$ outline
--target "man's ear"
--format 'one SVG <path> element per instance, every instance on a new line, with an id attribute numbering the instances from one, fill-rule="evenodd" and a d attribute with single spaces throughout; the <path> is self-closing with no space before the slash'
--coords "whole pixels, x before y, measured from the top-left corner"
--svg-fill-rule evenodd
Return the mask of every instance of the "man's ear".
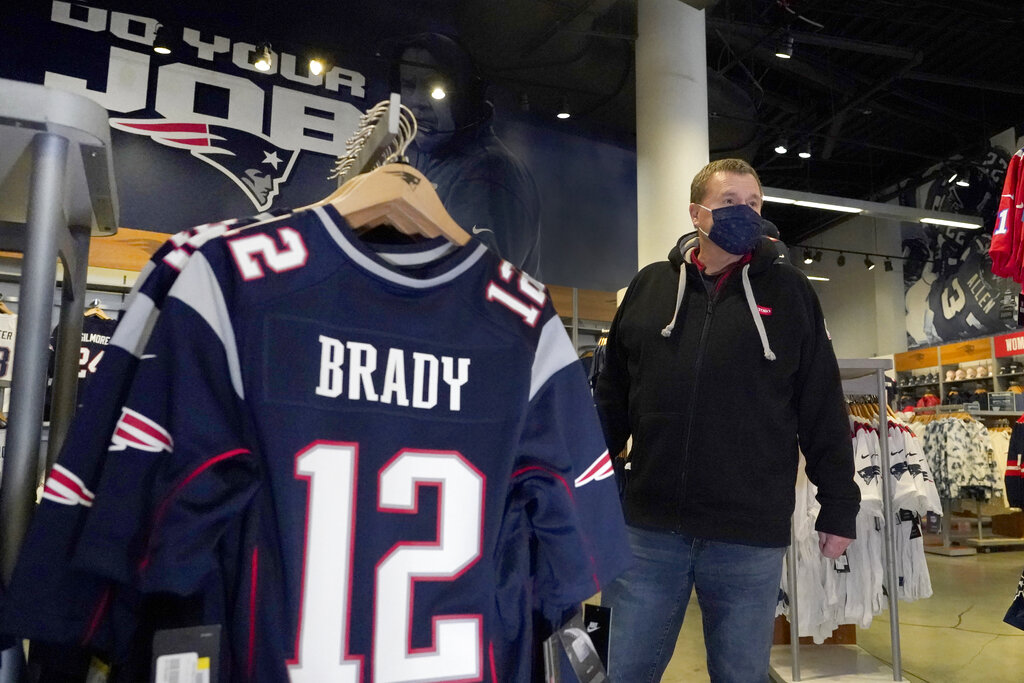
<path id="1" fill-rule="evenodd" d="M 697 224 L 700 208 L 696 203 L 689 203 L 689 213 L 692 223 L 696 228 Z"/>

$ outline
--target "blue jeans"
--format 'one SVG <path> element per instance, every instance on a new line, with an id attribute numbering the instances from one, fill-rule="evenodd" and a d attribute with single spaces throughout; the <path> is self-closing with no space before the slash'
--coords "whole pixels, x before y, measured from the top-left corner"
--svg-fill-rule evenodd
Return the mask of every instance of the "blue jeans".
<path id="1" fill-rule="evenodd" d="M 675 533 L 653 531 L 629 527 L 629 538 L 634 560 L 630 568 L 602 592 L 602 605 L 612 607 L 609 647 L 609 677 L 613 683 L 659 682 L 672 656 L 692 590 L 695 586 L 702 614 L 709 675 L 713 683 L 762 683 L 767 680 L 774 620 L 785 548 L 766 548 L 699 539 Z"/>

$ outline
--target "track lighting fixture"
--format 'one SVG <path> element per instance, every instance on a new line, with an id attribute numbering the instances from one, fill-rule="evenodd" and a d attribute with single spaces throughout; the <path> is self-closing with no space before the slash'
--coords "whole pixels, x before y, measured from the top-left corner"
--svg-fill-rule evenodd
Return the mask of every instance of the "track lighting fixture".
<path id="1" fill-rule="evenodd" d="M 323 73 L 325 69 L 324 61 L 318 57 L 312 57 L 309 61 L 309 73 L 314 76 L 317 76 Z"/>
<path id="2" fill-rule="evenodd" d="M 837 259 L 837 266 L 841 267 L 845 265 L 846 260 L 845 256 L 841 251 Z"/>
<path id="3" fill-rule="evenodd" d="M 892 261 L 892 260 L 887 258 L 884 262 L 883 267 L 884 265 L 884 270 L 887 272 L 892 272 L 894 268 Z"/>
<path id="4" fill-rule="evenodd" d="M 273 54 L 270 47 L 270 43 L 262 42 L 256 48 L 250 58 L 250 63 L 258 70 L 264 72 L 270 71 L 273 63 Z"/>
<path id="5" fill-rule="evenodd" d="M 433 85 L 431 91 L 431 95 L 432 99 L 437 100 L 444 100 L 447 94 L 443 84 L 438 83 Z"/>
<path id="6" fill-rule="evenodd" d="M 153 52 L 163 55 L 172 53 L 172 38 L 170 28 L 161 23 L 156 30 L 153 45 Z"/>
<path id="7" fill-rule="evenodd" d="M 569 119 L 571 115 L 569 109 L 567 98 L 563 97 L 561 101 L 560 107 L 556 117 L 560 119 Z"/>
<path id="8" fill-rule="evenodd" d="M 866 255 L 864 261 L 865 266 L 868 271 L 872 270 L 875 266 L 875 262 L 871 261 L 870 257 Z"/>
<path id="9" fill-rule="evenodd" d="M 814 255 L 814 261 L 817 262 L 821 262 L 823 255 L 821 251 L 822 250 L 817 250 Z"/>
<path id="10" fill-rule="evenodd" d="M 808 265 L 813 263 L 814 259 L 811 251 L 805 248 L 803 254 L 803 263 Z"/>
<path id="11" fill-rule="evenodd" d="M 798 156 L 803 159 L 809 159 L 812 155 L 810 142 L 806 140 L 806 142 L 802 144 L 798 153 Z"/>
<path id="12" fill-rule="evenodd" d="M 775 152 L 780 155 L 788 153 L 788 144 L 785 138 L 779 138 L 776 142 L 774 149 Z"/>
<path id="13" fill-rule="evenodd" d="M 793 55 L 793 36 L 788 31 L 782 35 L 777 46 L 775 54 L 776 57 L 782 59 L 791 59 Z"/>

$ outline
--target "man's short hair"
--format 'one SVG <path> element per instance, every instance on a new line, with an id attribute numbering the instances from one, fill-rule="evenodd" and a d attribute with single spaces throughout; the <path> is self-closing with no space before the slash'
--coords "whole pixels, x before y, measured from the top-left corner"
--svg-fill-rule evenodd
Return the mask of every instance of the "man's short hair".
<path id="1" fill-rule="evenodd" d="M 695 203 L 703 202 L 708 182 L 716 172 L 723 172 L 752 175 L 757 182 L 759 189 L 763 195 L 763 190 L 759 176 L 753 167 L 746 161 L 736 158 L 727 158 L 710 162 L 697 173 L 693 179 L 691 185 L 690 202 Z"/>

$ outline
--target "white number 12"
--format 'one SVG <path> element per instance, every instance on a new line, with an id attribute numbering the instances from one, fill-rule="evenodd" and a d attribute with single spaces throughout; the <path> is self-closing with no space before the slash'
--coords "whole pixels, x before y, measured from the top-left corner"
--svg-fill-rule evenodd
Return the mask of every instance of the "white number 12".
<path id="1" fill-rule="evenodd" d="M 399 513 L 417 513 L 419 485 L 438 486 L 438 536 L 435 543 L 411 542 L 397 544 L 377 563 L 373 635 L 373 679 L 375 683 L 410 683 L 432 681 L 480 680 L 482 673 L 482 615 L 434 616 L 433 621 L 433 647 L 413 650 L 410 643 L 414 580 L 455 580 L 480 557 L 484 486 L 484 476 L 457 452 L 401 450 L 380 470 L 378 484 L 378 510 Z M 316 442 L 297 454 L 296 477 L 309 480 L 309 487 L 302 601 L 294 661 L 288 662 L 290 679 L 294 683 L 329 681 L 362 682 L 363 656 L 349 653 L 349 624 L 355 519 L 358 445 L 351 443 Z"/>

